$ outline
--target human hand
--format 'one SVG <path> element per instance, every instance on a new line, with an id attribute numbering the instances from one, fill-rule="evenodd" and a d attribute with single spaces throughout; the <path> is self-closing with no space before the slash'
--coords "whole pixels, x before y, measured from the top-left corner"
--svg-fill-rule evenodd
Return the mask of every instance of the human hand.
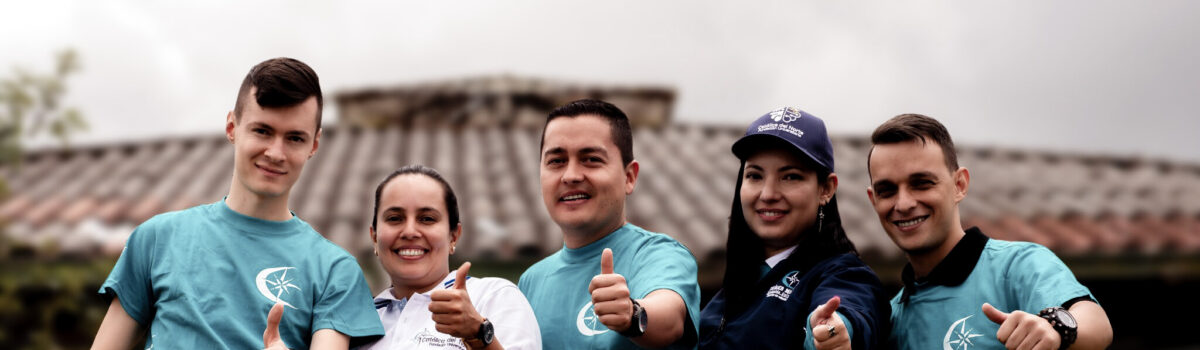
<path id="1" fill-rule="evenodd" d="M 471 266 L 471 262 L 465 262 L 457 271 L 453 286 L 449 289 L 437 290 L 431 293 L 431 302 L 428 308 L 432 314 L 432 320 L 436 323 L 435 327 L 437 331 L 466 340 L 473 340 L 478 332 L 484 319 L 477 311 L 471 302 L 466 286 L 467 275 Z"/>
<path id="2" fill-rule="evenodd" d="M 819 350 L 844 349 L 851 349 L 851 342 L 849 335 L 842 319 L 835 313 L 840 305 L 840 296 L 834 296 L 825 303 L 815 309 L 810 316 L 809 321 L 812 326 L 814 345 Z"/>
<path id="3" fill-rule="evenodd" d="M 984 302 L 982 309 L 985 315 L 993 322 L 1001 326 L 996 335 L 998 340 L 1003 343 L 1007 349 L 1034 349 L 1057 350 L 1061 342 L 1061 337 L 1051 324 L 1039 316 L 1018 310 L 1008 313 L 1001 312 L 989 304 Z"/>
<path id="4" fill-rule="evenodd" d="M 589 291 L 591 295 L 595 314 L 605 326 L 614 331 L 620 332 L 630 328 L 633 314 L 633 306 L 626 280 L 622 275 L 614 273 L 613 266 L 613 252 L 607 248 L 602 252 L 601 263 L 601 274 L 594 276 L 589 285 Z"/>
<path id="5" fill-rule="evenodd" d="M 278 327 L 281 321 L 284 310 L 284 305 L 281 303 L 276 303 L 269 312 L 267 321 L 267 325 L 263 335 L 264 350 L 287 350 L 288 348 L 281 338 Z"/>

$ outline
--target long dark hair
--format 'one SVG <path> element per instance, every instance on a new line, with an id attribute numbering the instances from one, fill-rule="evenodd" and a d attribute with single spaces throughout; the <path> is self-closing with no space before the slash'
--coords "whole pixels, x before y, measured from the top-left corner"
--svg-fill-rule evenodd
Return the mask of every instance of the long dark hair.
<path id="1" fill-rule="evenodd" d="M 744 181 L 745 161 L 744 159 L 739 170 L 732 203 L 727 243 L 726 266 L 723 282 L 723 288 L 726 302 L 725 315 L 737 315 L 744 311 L 754 299 L 753 294 L 758 294 L 760 273 L 759 267 L 765 259 L 765 243 L 749 226 L 743 214 L 740 193 Z M 845 234 L 837 207 L 836 194 L 821 208 L 824 216 L 819 222 L 805 229 L 799 236 L 798 246 L 781 264 L 791 265 L 796 264 L 802 259 L 808 261 L 819 261 L 827 257 L 845 253 L 858 254 L 854 245 Z M 818 180 L 821 185 L 825 184 L 831 172 L 811 162 L 805 166 L 816 171 Z M 793 152 L 800 159 L 809 160 L 801 152 Z"/>

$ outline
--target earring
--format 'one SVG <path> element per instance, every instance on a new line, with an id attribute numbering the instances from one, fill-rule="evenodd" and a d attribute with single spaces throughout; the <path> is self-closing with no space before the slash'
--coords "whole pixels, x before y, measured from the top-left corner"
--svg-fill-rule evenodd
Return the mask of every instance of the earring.
<path id="1" fill-rule="evenodd" d="M 378 252 L 377 248 L 375 249 L 373 249 L 373 254 L 376 256 L 378 256 Z"/>
<path id="2" fill-rule="evenodd" d="M 823 225 L 824 212 L 823 214 L 824 203 L 822 203 L 818 208 L 818 233 L 820 233 L 822 229 Z"/>
<path id="3" fill-rule="evenodd" d="M 454 254 L 455 252 L 456 248 L 453 244 L 451 248 L 450 254 Z"/>

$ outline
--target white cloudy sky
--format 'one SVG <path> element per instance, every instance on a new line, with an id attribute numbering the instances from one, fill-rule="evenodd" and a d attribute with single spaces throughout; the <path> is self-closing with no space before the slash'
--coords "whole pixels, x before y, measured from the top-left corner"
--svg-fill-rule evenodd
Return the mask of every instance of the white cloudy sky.
<path id="1" fill-rule="evenodd" d="M 1106 153 L 1200 162 L 1200 63 L 1200 1 L 877 1 L 698 2 L 694 1 L 483 1 L 366 3 L 359 1 L 4 1 L 0 4 L 0 77 L 17 65 L 46 70 L 55 50 L 71 46 L 81 53 L 85 71 L 71 80 L 69 101 L 83 110 L 93 126 L 83 143 L 219 131 L 226 111 L 231 107 L 238 83 L 250 66 L 266 58 L 286 55 L 302 59 L 318 70 L 327 93 L 348 89 L 502 73 L 583 82 L 660 84 L 678 87 L 677 119 L 742 125 L 777 106 L 794 105 L 825 119 L 834 133 L 863 135 L 892 115 L 911 111 L 931 115 L 945 122 L 960 144 Z"/>

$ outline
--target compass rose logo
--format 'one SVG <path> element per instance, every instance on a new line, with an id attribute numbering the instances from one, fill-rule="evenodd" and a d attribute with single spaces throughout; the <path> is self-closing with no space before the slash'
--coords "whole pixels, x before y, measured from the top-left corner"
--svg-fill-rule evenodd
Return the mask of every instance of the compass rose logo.
<path id="1" fill-rule="evenodd" d="M 943 350 L 967 350 L 974 344 L 972 339 L 978 337 L 982 336 L 982 334 L 974 333 L 974 329 L 966 329 L 966 320 L 974 315 L 970 315 L 958 320 L 951 325 L 945 336 L 943 346 Z"/>
<path id="2" fill-rule="evenodd" d="M 258 273 L 255 279 L 256 286 L 260 293 L 269 300 L 274 303 L 281 303 L 294 309 L 295 307 L 283 299 L 292 291 L 300 292 L 300 288 L 294 283 L 295 277 L 287 277 L 288 270 L 296 269 L 293 267 L 276 267 L 264 269 Z"/>
<path id="3" fill-rule="evenodd" d="M 769 113 L 772 119 L 777 122 L 790 123 L 795 120 L 801 117 L 801 113 L 799 109 L 792 107 L 783 107 L 775 110 Z"/>
<path id="4" fill-rule="evenodd" d="M 599 317 L 594 314 L 593 302 L 587 302 L 579 312 L 576 324 L 580 333 L 587 336 L 594 336 L 610 331 L 604 324 L 600 322 Z"/>

